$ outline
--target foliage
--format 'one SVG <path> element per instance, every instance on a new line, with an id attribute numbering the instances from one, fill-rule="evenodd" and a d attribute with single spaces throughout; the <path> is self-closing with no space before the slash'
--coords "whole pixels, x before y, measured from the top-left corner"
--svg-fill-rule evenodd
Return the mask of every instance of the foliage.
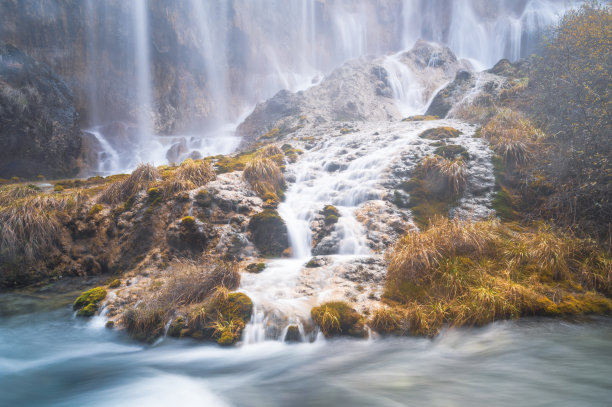
<path id="1" fill-rule="evenodd" d="M 342 334 L 345 335 L 364 337 L 363 322 L 361 316 L 347 303 L 340 301 L 335 301 L 322 304 L 322 305 L 312 308 L 311 312 L 311 316 L 313 320 L 319 327 L 324 335 L 328 337 Z"/>
<path id="2" fill-rule="evenodd" d="M 148 188 L 150 184 L 156 181 L 161 177 L 156 167 L 149 164 L 140 164 L 127 178 L 111 183 L 100 195 L 98 199 L 101 202 L 111 204 L 115 204 L 126 201 L 129 197 L 134 195 L 144 189 Z"/>

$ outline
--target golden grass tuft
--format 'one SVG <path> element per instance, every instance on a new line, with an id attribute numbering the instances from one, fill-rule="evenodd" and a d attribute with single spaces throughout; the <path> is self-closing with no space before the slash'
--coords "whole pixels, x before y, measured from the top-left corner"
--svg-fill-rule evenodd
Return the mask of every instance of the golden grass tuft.
<path id="1" fill-rule="evenodd" d="M 442 183 L 452 195 L 458 195 L 465 187 L 467 183 L 467 175 L 464 161 L 460 158 L 452 160 L 437 155 L 425 157 L 419 164 L 425 175 L 433 178 L 434 182 Z"/>
<path id="2" fill-rule="evenodd" d="M 402 317 L 412 334 L 430 336 L 436 334 L 443 325 L 460 326 L 482 325 L 497 320 L 532 315 L 554 316 L 612 312 L 610 296 L 611 261 L 609 254 L 601 250 L 593 241 L 578 238 L 568 231 L 555 229 L 545 223 L 528 228 L 512 224 L 503 224 L 493 219 L 474 222 L 459 219 L 451 220 L 440 217 L 434 219 L 429 227 L 421 232 L 412 231 L 400 239 L 388 257 L 388 269 L 385 294 L 386 301 L 395 306 L 396 316 L 404 313 Z M 380 324 L 383 333 L 386 325 Z"/>
<path id="3" fill-rule="evenodd" d="M 243 175 L 244 179 L 251 185 L 253 189 L 258 195 L 262 196 L 268 193 L 274 193 L 278 195 L 285 187 L 285 179 L 278 165 L 273 161 L 267 158 L 255 158 L 246 164 Z"/>
<path id="4" fill-rule="evenodd" d="M 27 195 L 19 194 L 22 198 L 13 200 L 5 206 L 0 206 L 0 255 L 10 261 L 22 258 L 27 261 L 31 261 L 41 257 L 45 250 L 54 247 L 60 234 L 61 226 L 57 216 L 61 211 L 71 210 L 84 202 L 87 197 L 85 192 L 80 191 L 68 194 L 49 194 Z"/>
<path id="5" fill-rule="evenodd" d="M 9 205 L 17 200 L 30 196 L 36 195 L 41 193 L 40 189 L 34 185 L 28 185 L 18 184 L 16 185 L 9 185 L 0 187 L 0 206 L 4 206 Z"/>
<path id="6" fill-rule="evenodd" d="M 156 167 L 150 164 L 140 164 L 128 177 L 112 183 L 102 191 L 98 199 L 101 202 L 111 204 L 117 204 L 125 201 L 130 197 L 142 190 L 146 189 L 154 182 L 160 179 L 160 174 Z"/>
<path id="7" fill-rule="evenodd" d="M 216 174 L 212 166 L 207 161 L 187 159 L 179 166 L 173 170 L 166 171 L 161 187 L 166 197 L 171 196 L 179 192 L 195 189 L 208 183 L 216 178 Z"/>
<path id="8" fill-rule="evenodd" d="M 509 109 L 501 109 L 497 113 L 481 130 L 481 135 L 489 141 L 496 153 L 503 157 L 504 161 L 509 165 L 520 166 L 525 164 L 531 160 L 533 156 L 533 150 L 538 143 L 541 133 L 523 114 Z"/>

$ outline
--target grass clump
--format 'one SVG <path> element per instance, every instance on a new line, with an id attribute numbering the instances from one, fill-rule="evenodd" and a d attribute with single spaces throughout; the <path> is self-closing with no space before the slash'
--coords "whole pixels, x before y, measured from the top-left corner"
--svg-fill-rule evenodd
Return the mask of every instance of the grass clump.
<path id="1" fill-rule="evenodd" d="M 532 159 L 534 149 L 541 134 L 524 115 L 518 112 L 508 109 L 502 109 L 481 129 L 481 135 L 489 141 L 494 151 L 502 157 L 507 165 L 518 167 L 525 165 Z"/>
<path id="2" fill-rule="evenodd" d="M 462 134 L 462 132 L 454 128 L 445 126 L 443 127 L 438 127 L 429 129 L 422 132 L 418 137 L 431 140 L 442 140 L 450 138 L 455 138 Z"/>
<path id="3" fill-rule="evenodd" d="M 260 273 L 266 268 L 266 264 L 262 262 L 258 263 L 251 263 L 246 266 L 246 271 L 250 272 L 251 273 Z"/>
<path id="4" fill-rule="evenodd" d="M 174 169 L 164 171 L 163 181 L 161 182 L 160 186 L 164 193 L 164 196 L 169 197 L 181 192 L 191 190 L 204 185 L 216 178 L 216 174 L 212 166 L 207 161 L 199 160 L 187 159 L 180 165 Z"/>
<path id="5" fill-rule="evenodd" d="M 107 293 L 105 289 L 101 287 L 97 287 L 86 291 L 79 296 L 73 303 L 73 309 L 78 311 L 76 316 L 87 317 L 93 316 L 98 309 L 99 303 L 106 297 Z"/>
<path id="6" fill-rule="evenodd" d="M 102 204 L 94 204 L 90 209 L 88 213 L 88 217 L 91 218 L 97 214 L 97 213 L 101 212 L 104 208 Z"/>
<path id="7" fill-rule="evenodd" d="M 285 187 L 285 179 L 278 165 L 273 161 L 271 159 L 258 157 L 246 164 L 243 175 L 244 179 L 251 185 L 253 189 L 258 195 L 262 196 L 268 193 L 273 193 L 277 195 L 281 194 Z"/>
<path id="8" fill-rule="evenodd" d="M 570 233 L 554 229 L 548 225 L 526 228 L 515 225 L 508 226 L 495 220 L 485 220 L 477 222 L 439 217 L 423 232 L 410 232 L 400 240 L 388 256 L 389 264 L 384 297 L 406 323 L 411 333 L 417 335 L 435 335 L 443 325 L 460 326 L 482 325 L 497 320 L 533 315 L 553 316 L 592 313 L 609 313 L 612 309 L 609 275 L 610 257 L 591 241 L 577 238 Z"/>
<path id="9" fill-rule="evenodd" d="M 430 115 L 416 115 L 408 117 L 407 117 L 401 120 L 404 122 L 428 121 L 438 120 L 439 118 L 438 116 Z"/>
<path id="10" fill-rule="evenodd" d="M 368 325 L 375 331 L 382 334 L 402 334 L 402 319 L 400 314 L 396 310 L 389 308 L 378 308 L 374 313 Z"/>
<path id="11" fill-rule="evenodd" d="M 37 195 L 41 193 L 40 189 L 34 185 L 23 185 L 20 184 L 16 185 L 9 185 L 0 187 L 0 206 L 6 206 L 11 204 L 20 199 Z"/>
<path id="12" fill-rule="evenodd" d="M 144 189 L 148 188 L 150 184 L 160 179 L 160 174 L 155 166 L 148 164 L 140 164 L 128 177 L 110 184 L 100 195 L 98 199 L 101 202 L 111 204 L 115 204 L 126 201 L 130 197 Z"/>
<path id="13" fill-rule="evenodd" d="M 311 312 L 311 316 L 316 325 L 320 328 L 321 332 L 327 337 L 342 335 L 364 337 L 364 328 L 361 315 L 351 307 L 348 303 L 340 301 L 323 303 L 322 305 L 312 308 Z"/>

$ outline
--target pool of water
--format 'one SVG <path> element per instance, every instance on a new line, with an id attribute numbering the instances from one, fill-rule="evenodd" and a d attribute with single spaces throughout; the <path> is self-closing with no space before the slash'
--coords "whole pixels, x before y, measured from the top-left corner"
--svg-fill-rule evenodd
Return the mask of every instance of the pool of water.
<path id="1" fill-rule="evenodd" d="M 267 406 L 518 406 L 609 406 L 612 395 L 612 318 L 597 318 L 577 323 L 534 319 L 496 323 L 484 328 L 446 331 L 434 340 L 419 338 L 392 338 L 368 340 L 320 340 L 313 343 L 287 344 L 272 341 L 229 348 L 189 341 L 163 340 L 152 346 L 132 342 L 121 332 L 105 329 L 103 319 L 97 317 L 90 321 L 76 319 L 70 309 L 66 307 L 58 310 L 25 314 L 0 319 L 0 406 Z"/>

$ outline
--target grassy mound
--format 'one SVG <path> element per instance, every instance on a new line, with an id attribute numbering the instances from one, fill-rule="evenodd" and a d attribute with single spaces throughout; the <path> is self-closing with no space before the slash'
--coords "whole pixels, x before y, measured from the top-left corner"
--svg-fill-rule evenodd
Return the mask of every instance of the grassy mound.
<path id="1" fill-rule="evenodd" d="M 494 220 L 474 222 L 441 218 L 434 219 L 430 227 L 422 232 L 410 232 L 399 241 L 388 257 L 389 263 L 386 285 L 385 298 L 409 328 L 410 333 L 417 335 L 435 335 L 444 324 L 454 326 L 481 325 L 492 321 L 530 315 L 544 315 L 551 316 L 596 313 L 608 313 L 612 311 L 610 274 L 612 259 L 591 241 L 578 238 L 569 233 L 543 225 L 533 229 L 502 224 Z M 384 330 L 394 330 L 393 324 L 380 321 L 376 325 L 392 327 Z"/>
<path id="2" fill-rule="evenodd" d="M 365 333 L 362 319 L 360 314 L 352 308 L 349 304 L 339 301 L 334 302 L 329 302 L 313 308 L 312 307 L 311 314 L 312 319 L 326 337 L 341 335 L 346 335 L 359 337 L 363 337 Z"/>

